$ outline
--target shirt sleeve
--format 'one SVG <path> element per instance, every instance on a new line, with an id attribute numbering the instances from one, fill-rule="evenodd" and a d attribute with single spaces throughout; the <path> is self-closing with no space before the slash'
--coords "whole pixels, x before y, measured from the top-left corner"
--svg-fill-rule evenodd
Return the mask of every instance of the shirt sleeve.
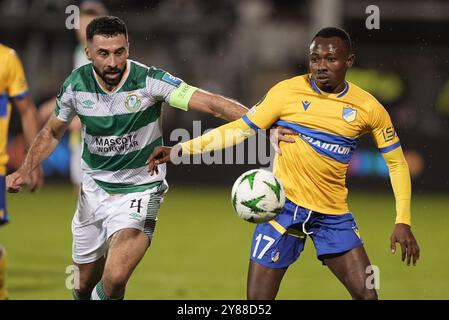
<path id="1" fill-rule="evenodd" d="M 285 91 L 282 90 L 282 83 L 279 83 L 269 90 L 267 94 L 252 108 L 242 118 L 247 124 L 247 125 L 256 130 L 259 129 L 269 129 L 276 121 L 280 119 L 281 113 L 284 103 Z"/>
<path id="2" fill-rule="evenodd" d="M 210 131 L 203 135 L 188 141 L 181 143 L 182 153 L 183 155 L 192 154 L 198 154 L 214 150 L 220 150 L 240 143 L 255 133 L 241 118 L 234 121 L 223 125 Z"/>
<path id="3" fill-rule="evenodd" d="M 75 106 L 73 102 L 74 100 L 74 93 L 72 89 L 70 81 L 70 77 L 65 80 L 65 81 L 61 88 L 59 93 L 56 99 L 56 104 L 54 113 L 58 118 L 60 120 L 64 122 L 70 123 L 75 116 L 76 112 Z"/>
<path id="4" fill-rule="evenodd" d="M 411 196 L 411 181 L 408 166 L 403 154 L 398 135 L 395 130 L 388 113 L 380 103 L 374 100 L 369 115 L 369 125 L 371 133 L 375 142 L 386 162 L 388 168 L 393 191 L 395 196 L 396 208 L 396 223 L 403 223 L 411 226 L 411 212 L 410 208 Z"/>
<path id="5" fill-rule="evenodd" d="M 14 50 L 11 50 L 11 53 L 7 62 L 7 66 L 9 71 L 8 74 L 8 83 L 7 92 L 9 97 L 13 99 L 24 97 L 28 94 L 28 87 L 25 75 L 22 64 L 19 58 Z"/>
<path id="6" fill-rule="evenodd" d="M 369 114 L 369 127 L 372 136 L 377 147 L 381 153 L 385 153 L 393 150 L 400 147 L 400 143 L 399 138 L 395 130 L 390 117 L 388 113 L 382 105 L 376 101 L 372 101 L 372 107 Z"/>
<path id="7" fill-rule="evenodd" d="M 382 154 L 388 167 L 391 183 L 395 197 L 396 207 L 396 219 L 395 223 L 403 223 L 411 226 L 411 182 L 409 169 L 401 148 L 399 147 L 392 151 Z"/>
<path id="8" fill-rule="evenodd" d="M 147 86 L 149 93 L 158 100 L 161 100 L 167 103 L 171 106 L 186 111 L 188 110 L 188 103 L 193 93 L 197 88 L 190 86 L 182 80 L 163 70 L 152 67 L 148 69 Z"/>

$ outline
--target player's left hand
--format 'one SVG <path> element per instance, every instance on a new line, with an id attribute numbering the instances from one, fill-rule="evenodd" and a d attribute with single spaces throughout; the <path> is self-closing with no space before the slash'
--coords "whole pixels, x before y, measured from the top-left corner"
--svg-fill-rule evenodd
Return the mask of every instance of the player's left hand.
<path id="1" fill-rule="evenodd" d="M 279 145 L 281 141 L 287 142 L 289 143 L 293 143 L 295 142 L 294 138 L 290 137 L 287 136 L 290 135 L 298 135 L 298 133 L 290 129 L 280 126 L 279 126 L 272 128 L 270 131 L 270 142 L 272 146 L 276 153 L 280 155 L 282 154 Z"/>
<path id="2" fill-rule="evenodd" d="M 6 176 L 6 188 L 8 192 L 13 193 L 17 193 L 21 191 L 23 185 L 29 185 L 31 179 L 30 179 L 29 175 L 24 172 L 20 169 L 18 169 L 18 170 Z"/>
<path id="3" fill-rule="evenodd" d="M 411 230 L 410 226 L 405 224 L 400 223 L 396 224 L 390 239 L 390 245 L 393 255 L 396 251 L 396 244 L 398 241 L 401 247 L 402 259 L 403 262 L 407 258 L 407 264 L 409 267 L 412 260 L 415 267 L 416 263 L 419 258 L 420 254 L 420 249 L 416 240 Z"/>

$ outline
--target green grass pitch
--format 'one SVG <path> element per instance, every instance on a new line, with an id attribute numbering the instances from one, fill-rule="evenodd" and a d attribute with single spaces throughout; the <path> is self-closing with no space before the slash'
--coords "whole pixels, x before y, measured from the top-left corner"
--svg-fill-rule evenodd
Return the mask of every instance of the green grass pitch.
<path id="1" fill-rule="evenodd" d="M 230 198 L 230 188 L 205 188 L 172 184 L 161 210 L 153 244 L 131 279 L 127 289 L 126 299 L 245 299 L 246 281 L 250 240 L 255 226 L 241 220 L 233 213 Z M 350 207 L 357 219 L 361 234 L 372 263 L 380 267 L 380 287 L 378 291 L 380 299 L 449 299 L 449 256 L 448 252 L 449 238 L 449 197 L 441 195 L 415 195 L 413 202 L 413 230 L 423 251 L 417 267 L 406 267 L 400 260 L 400 254 L 392 255 L 389 249 L 389 239 L 394 221 L 394 201 L 392 192 L 353 193 L 349 198 Z M 66 269 L 71 263 L 71 238 L 70 225 L 75 205 L 75 198 L 70 185 L 48 185 L 39 193 L 33 195 L 25 192 L 7 197 L 11 223 L 0 229 L 0 243 L 6 247 L 9 259 L 8 286 L 11 299 L 71 299 L 71 293 L 66 287 Z M 280 289 L 277 299 L 349 299 L 349 295 L 327 268 L 316 259 L 313 245 L 309 238 L 301 258 L 288 270 Z"/>

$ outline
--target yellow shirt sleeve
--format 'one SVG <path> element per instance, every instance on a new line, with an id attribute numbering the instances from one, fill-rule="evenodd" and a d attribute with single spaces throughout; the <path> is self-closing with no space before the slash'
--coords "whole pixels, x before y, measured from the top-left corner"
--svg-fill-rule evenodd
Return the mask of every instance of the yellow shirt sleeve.
<path id="1" fill-rule="evenodd" d="M 181 144 L 182 154 L 196 154 L 210 151 L 223 149 L 237 144 L 243 141 L 250 136 L 255 134 L 255 130 L 262 129 L 269 129 L 280 117 L 285 95 L 283 89 L 283 83 L 281 82 L 271 88 L 261 101 L 248 111 L 242 118 L 219 127 L 211 131 L 206 134 Z"/>
<path id="2" fill-rule="evenodd" d="M 27 83 L 22 64 L 20 60 L 15 51 L 11 50 L 12 51 L 7 62 L 7 67 L 9 71 L 8 74 L 8 82 L 7 93 L 10 98 L 16 98 L 23 95 L 27 93 L 28 89 Z"/>
<path id="3" fill-rule="evenodd" d="M 376 144 L 385 160 L 389 170 L 390 179 L 395 197 L 396 205 L 396 223 L 403 223 L 411 226 L 411 211 L 410 207 L 411 197 L 411 183 L 408 165 L 404 157 L 398 136 L 391 121 L 389 114 L 379 102 L 373 98 L 371 105 L 369 116 L 369 128 Z"/>
<path id="4" fill-rule="evenodd" d="M 399 137 L 398 136 L 391 121 L 391 119 L 388 113 L 382 105 L 378 102 L 375 99 L 372 103 L 372 108 L 370 108 L 369 117 L 369 125 L 371 132 L 373 138 L 380 152 L 383 153 L 388 152 L 397 148 L 400 147 Z"/>
<path id="5" fill-rule="evenodd" d="M 389 170 L 391 182 L 396 202 L 396 223 L 403 223 L 411 226 L 411 182 L 408 164 L 407 164 L 401 147 L 400 147 L 393 150 L 382 154 L 387 164 Z"/>
<path id="6" fill-rule="evenodd" d="M 216 128 L 203 135 L 191 140 L 181 143 L 182 155 L 191 154 L 197 154 L 215 150 L 219 150 L 238 144 L 255 133 L 242 119 L 239 119 Z"/>
<path id="7" fill-rule="evenodd" d="M 250 127 L 256 130 L 259 129 L 269 129 L 276 121 L 280 119 L 282 109 L 284 105 L 285 93 L 283 89 L 283 82 L 279 83 L 269 90 L 267 94 L 263 97 L 261 101 L 248 111 L 248 113 L 244 116 L 242 118 Z"/>

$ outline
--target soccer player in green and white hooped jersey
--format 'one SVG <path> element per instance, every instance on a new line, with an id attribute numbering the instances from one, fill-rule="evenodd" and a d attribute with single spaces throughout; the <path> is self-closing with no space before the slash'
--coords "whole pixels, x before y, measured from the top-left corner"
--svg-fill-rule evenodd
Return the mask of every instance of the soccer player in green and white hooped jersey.
<path id="1" fill-rule="evenodd" d="M 79 286 L 73 292 L 75 299 L 122 299 L 130 276 L 150 245 L 160 203 L 167 188 L 165 181 L 165 168 L 160 168 L 158 176 L 150 176 L 147 171 L 146 162 L 154 147 L 162 145 L 161 106 L 163 102 L 184 110 L 191 109 L 204 112 L 230 121 L 238 119 L 247 111 L 245 107 L 235 101 L 197 89 L 161 70 L 128 60 L 129 48 L 126 25 L 119 18 L 107 16 L 94 19 L 86 28 L 87 43 L 86 54 L 92 63 L 74 70 L 64 83 L 58 96 L 54 114 L 37 136 L 22 165 L 18 170 L 7 177 L 6 184 L 9 192 L 19 192 L 22 185 L 30 184 L 30 174 L 55 148 L 75 115 L 81 119 L 84 143 L 82 157 L 83 179 L 76 212 L 72 222 L 73 242 L 73 261 L 79 269 Z"/>

